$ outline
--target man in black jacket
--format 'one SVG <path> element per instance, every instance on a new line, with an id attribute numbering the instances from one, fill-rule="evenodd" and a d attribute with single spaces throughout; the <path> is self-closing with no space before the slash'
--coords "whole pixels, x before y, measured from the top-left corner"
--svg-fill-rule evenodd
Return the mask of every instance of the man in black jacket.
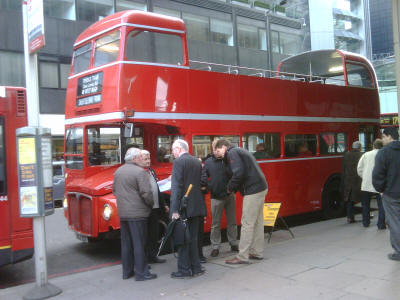
<path id="1" fill-rule="evenodd" d="M 146 246 L 146 250 L 147 258 L 149 263 L 165 263 L 166 260 L 157 257 L 158 247 L 158 241 L 160 236 L 159 227 L 159 223 L 160 219 L 168 210 L 168 206 L 165 205 L 163 194 L 160 191 L 157 183 L 158 179 L 156 173 L 150 166 L 151 161 L 150 157 L 150 153 L 146 150 L 141 150 L 141 165 L 144 169 L 148 171 L 149 176 L 153 194 L 154 204 L 148 219 L 148 232 Z"/>
<path id="2" fill-rule="evenodd" d="M 238 251 L 237 238 L 236 210 L 235 197 L 234 193 L 227 194 L 227 185 L 232 174 L 221 157 L 216 157 L 215 145 L 217 140 L 212 143 L 213 155 L 205 160 L 205 161 L 202 171 L 201 181 L 202 189 L 208 189 L 211 193 L 211 205 L 212 221 L 210 239 L 213 249 L 211 253 L 212 258 L 218 256 L 221 242 L 221 234 L 220 223 L 224 209 L 225 211 L 227 222 L 227 235 L 232 251 Z"/>
<path id="3" fill-rule="evenodd" d="M 245 149 L 232 146 L 228 140 L 218 140 L 216 144 L 216 155 L 225 157 L 232 172 L 232 176 L 227 185 L 227 192 L 230 193 L 240 190 L 241 194 L 244 196 L 243 199 L 241 236 L 239 246 L 239 254 L 234 258 L 225 262 L 228 264 L 248 264 L 250 259 L 263 259 L 264 251 L 264 226 L 263 209 L 268 187 L 265 177 L 253 155 Z"/>
<path id="4" fill-rule="evenodd" d="M 185 278 L 193 276 L 198 276 L 204 274 L 204 269 L 200 266 L 198 244 L 198 236 L 199 226 L 206 214 L 206 209 L 203 195 L 200 188 L 201 167 L 201 162 L 196 158 L 187 153 L 189 149 L 186 141 L 178 139 L 172 144 L 172 152 L 175 158 L 173 165 L 171 183 L 171 196 L 170 211 L 171 219 L 179 219 L 181 216 L 181 201 L 191 183 L 193 187 L 189 195 L 185 214 L 187 219 L 188 228 L 190 236 L 190 240 L 182 246 L 178 248 L 178 271 L 171 274 L 171 278 Z"/>
<path id="5" fill-rule="evenodd" d="M 374 187 L 378 192 L 383 193 L 382 199 L 386 217 L 386 221 L 389 227 L 391 244 L 395 252 L 388 255 L 388 258 L 392 260 L 400 261 L 400 145 L 398 129 L 391 127 L 383 129 L 382 140 L 385 147 L 378 152 L 375 158 L 375 164 L 372 175 L 372 182 Z"/>

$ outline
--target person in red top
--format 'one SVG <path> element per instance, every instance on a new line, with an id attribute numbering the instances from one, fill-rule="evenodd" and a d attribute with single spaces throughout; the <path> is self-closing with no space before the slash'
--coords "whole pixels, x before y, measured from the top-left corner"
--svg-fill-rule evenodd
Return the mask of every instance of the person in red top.
<path id="1" fill-rule="evenodd" d="M 296 156 L 302 156 L 300 157 L 307 156 L 311 156 L 314 154 L 308 149 L 308 145 L 305 143 L 303 144 L 301 144 L 298 149 L 298 155 Z"/>

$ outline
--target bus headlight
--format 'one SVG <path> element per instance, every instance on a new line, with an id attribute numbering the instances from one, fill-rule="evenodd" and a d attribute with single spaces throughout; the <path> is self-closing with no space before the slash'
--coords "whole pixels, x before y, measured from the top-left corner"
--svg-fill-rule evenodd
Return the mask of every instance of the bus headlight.
<path id="1" fill-rule="evenodd" d="M 63 202 L 63 207 L 64 209 L 68 208 L 68 204 L 67 199 L 65 196 Z"/>
<path id="2" fill-rule="evenodd" d="M 104 207 L 103 213 L 103 217 L 107 222 L 110 218 L 112 213 L 112 209 L 110 205 L 109 204 L 105 204 Z"/>

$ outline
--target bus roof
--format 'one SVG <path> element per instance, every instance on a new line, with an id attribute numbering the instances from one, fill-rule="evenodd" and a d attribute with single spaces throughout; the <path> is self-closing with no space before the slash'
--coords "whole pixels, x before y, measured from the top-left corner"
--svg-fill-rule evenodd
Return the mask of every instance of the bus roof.
<path id="1" fill-rule="evenodd" d="M 133 25 L 138 24 L 136 25 L 147 26 L 154 29 L 159 28 L 164 28 L 185 32 L 185 27 L 184 23 L 181 19 L 173 17 L 147 12 L 136 10 L 127 10 L 108 16 L 93 24 L 80 34 L 75 42 L 74 47 L 79 45 L 96 35 L 113 29 L 127 24 Z"/>
<path id="2" fill-rule="evenodd" d="M 287 72 L 299 74 L 310 74 L 310 70 L 313 76 L 322 76 L 326 77 L 333 76 L 340 73 L 343 73 L 343 61 L 354 61 L 362 63 L 368 66 L 370 70 L 374 74 L 372 65 L 370 63 L 365 57 L 357 54 L 335 49 L 329 49 L 325 50 L 321 50 L 309 51 L 289 57 L 281 61 L 277 69 L 280 72 Z"/>

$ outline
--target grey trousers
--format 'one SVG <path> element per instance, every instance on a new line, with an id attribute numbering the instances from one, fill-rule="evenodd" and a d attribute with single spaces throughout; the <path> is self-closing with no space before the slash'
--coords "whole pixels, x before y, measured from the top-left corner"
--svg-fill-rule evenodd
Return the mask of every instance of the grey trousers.
<path id="1" fill-rule="evenodd" d="M 388 225 L 390 233 L 390 238 L 391 244 L 396 254 L 400 255 L 400 199 L 395 199 L 383 194 L 382 199 L 383 205 L 385 212 L 386 218 L 386 222 Z"/>
<path id="2" fill-rule="evenodd" d="M 221 232 L 220 225 L 223 212 L 225 209 L 225 213 L 227 221 L 227 237 L 229 242 L 231 246 L 235 246 L 238 244 L 237 239 L 236 209 L 235 197 L 234 194 L 231 194 L 224 199 L 216 199 L 212 198 L 211 201 L 212 225 L 211 228 L 210 238 L 213 249 L 219 249 L 221 242 Z"/>

